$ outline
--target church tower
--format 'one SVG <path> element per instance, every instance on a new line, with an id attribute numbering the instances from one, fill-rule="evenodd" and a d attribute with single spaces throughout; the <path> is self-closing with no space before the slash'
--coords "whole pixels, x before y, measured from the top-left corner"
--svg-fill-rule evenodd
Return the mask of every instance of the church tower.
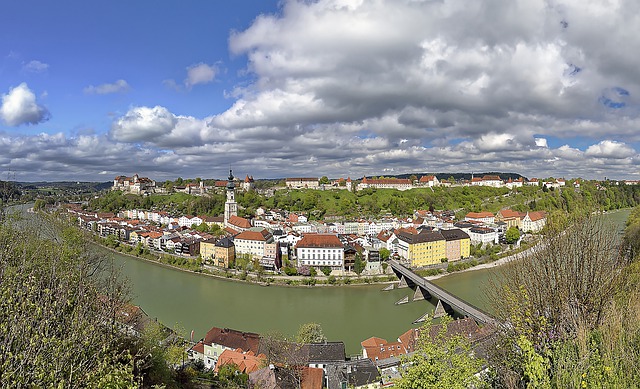
<path id="1" fill-rule="evenodd" d="M 227 200 L 225 204 L 224 222 L 225 226 L 228 226 L 228 222 L 231 216 L 237 216 L 237 210 L 238 206 L 235 200 L 235 185 L 233 179 L 234 179 L 231 168 L 230 173 L 228 178 L 228 182 L 226 188 L 226 194 Z"/>

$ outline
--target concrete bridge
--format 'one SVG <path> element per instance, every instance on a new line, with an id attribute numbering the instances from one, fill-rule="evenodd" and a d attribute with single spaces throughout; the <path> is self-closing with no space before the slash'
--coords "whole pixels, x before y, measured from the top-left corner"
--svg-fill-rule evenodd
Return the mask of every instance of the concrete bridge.
<path id="1" fill-rule="evenodd" d="M 497 325 L 498 321 L 485 312 L 471 304 L 459 298 L 420 276 L 396 260 L 389 260 L 388 262 L 396 275 L 400 280 L 399 287 L 408 287 L 414 290 L 413 301 L 436 298 L 438 301 L 438 306 L 435 314 L 441 308 L 450 315 L 456 312 L 464 316 L 470 317 L 480 323 L 486 324 Z M 408 302 L 410 298 L 406 297 L 397 303 L 401 303 Z"/>

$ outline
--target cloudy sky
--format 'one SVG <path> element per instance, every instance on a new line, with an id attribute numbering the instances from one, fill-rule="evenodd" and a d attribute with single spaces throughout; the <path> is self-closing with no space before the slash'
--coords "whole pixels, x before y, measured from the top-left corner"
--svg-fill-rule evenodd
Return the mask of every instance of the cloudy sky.
<path id="1" fill-rule="evenodd" d="M 150 0 L 78 1 L 23 0 L 2 2 L 0 16 L 0 180 L 13 171 L 18 181 L 57 180 L 109 181 L 116 175 L 138 173 L 158 180 L 193 177 L 222 178 L 231 166 L 237 174 L 265 178 L 326 175 L 336 177 L 427 172 L 510 171 L 530 177 L 640 178 L 640 1 L 631 0 L 258 0 L 163 2 Z"/>

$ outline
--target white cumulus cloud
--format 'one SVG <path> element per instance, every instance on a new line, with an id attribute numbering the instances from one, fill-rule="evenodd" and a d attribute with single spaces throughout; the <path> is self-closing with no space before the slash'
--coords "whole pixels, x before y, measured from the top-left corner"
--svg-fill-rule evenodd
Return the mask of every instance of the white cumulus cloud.
<path id="1" fill-rule="evenodd" d="M 128 142 L 151 141 L 163 135 L 170 133 L 174 128 L 178 120 L 166 107 L 157 106 L 153 107 L 136 107 L 131 109 L 123 116 L 115 120 L 111 128 L 111 137 L 118 141 Z"/>
<path id="2" fill-rule="evenodd" d="M 48 120 L 50 115 L 48 110 L 43 106 L 37 103 L 35 94 L 29 88 L 26 83 L 22 83 L 16 87 L 12 89 L 6 94 L 2 95 L 2 103 L 0 107 L 0 119 L 10 126 L 18 126 L 24 124 L 36 124 Z"/>
<path id="3" fill-rule="evenodd" d="M 122 79 L 120 79 L 112 83 L 107 83 L 101 84 L 97 86 L 90 85 L 84 89 L 84 93 L 89 94 L 97 94 L 101 95 L 117 93 L 121 93 L 128 92 L 131 88 L 127 81 Z"/>
<path id="4" fill-rule="evenodd" d="M 210 65 L 203 63 L 199 63 L 189 66 L 187 69 L 187 77 L 184 82 L 186 87 L 189 88 L 195 85 L 202 84 L 210 83 L 214 80 L 217 73 L 217 67 L 214 65 Z"/>
<path id="5" fill-rule="evenodd" d="M 622 159 L 626 158 L 631 157 L 637 154 L 635 150 L 624 143 L 615 141 L 607 140 L 603 140 L 597 144 L 589 146 L 586 151 L 585 154 L 589 156 L 603 158 Z"/>
<path id="6" fill-rule="evenodd" d="M 44 72 L 49 68 L 49 64 L 47 64 L 37 60 L 32 60 L 27 63 L 23 65 L 23 70 L 34 73 L 40 73 Z"/>

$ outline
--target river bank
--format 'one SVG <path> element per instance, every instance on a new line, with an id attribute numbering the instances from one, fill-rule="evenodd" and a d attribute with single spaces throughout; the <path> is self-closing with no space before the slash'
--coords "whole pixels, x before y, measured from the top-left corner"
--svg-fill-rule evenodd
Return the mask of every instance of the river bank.
<path id="1" fill-rule="evenodd" d="M 93 242 L 96 246 L 114 253 L 138 260 L 141 260 L 152 264 L 187 273 L 199 275 L 227 281 L 265 286 L 306 287 L 323 286 L 327 287 L 332 286 L 351 286 L 372 285 L 376 284 L 385 285 L 398 281 L 394 274 L 384 274 L 360 276 L 354 275 L 342 275 L 326 276 L 322 275 L 310 276 L 290 276 L 268 273 L 262 274 L 234 269 L 225 269 L 207 265 L 203 265 L 202 269 L 193 269 L 174 265 L 169 263 L 163 262 L 159 259 L 152 259 L 134 255 L 128 252 L 120 251 L 102 244 L 98 241 L 94 240 Z"/>

